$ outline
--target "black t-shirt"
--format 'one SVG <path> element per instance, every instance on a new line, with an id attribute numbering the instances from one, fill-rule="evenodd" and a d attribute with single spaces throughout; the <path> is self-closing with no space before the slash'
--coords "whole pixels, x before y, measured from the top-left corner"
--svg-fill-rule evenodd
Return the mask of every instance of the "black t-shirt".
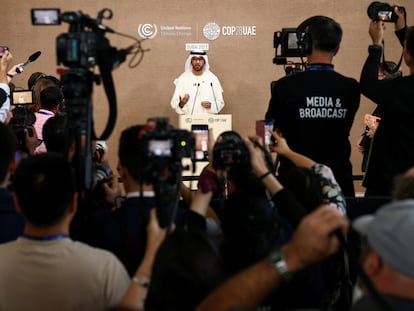
<path id="1" fill-rule="evenodd" d="M 156 206 L 156 202 L 155 197 L 132 197 L 125 200 L 120 208 L 113 211 L 100 211 L 94 214 L 89 225 L 88 243 L 94 246 L 108 250 L 115 254 L 125 266 L 129 274 L 132 276 L 141 262 L 145 252 L 147 236 L 147 227 L 150 215 L 150 210 Z M 185 219 L 186 212 L 179 207 L 176 214 L 176 225 L 181 226 Z"/>
<path id="2" fill-rule="evenodd" d="M 265 118 L 274 120 L 275 125 L 286 139 L 291 149 L 310 158 L 316 162 L 324 164 L 331 168 L 345 196 L 354 196 L 354 190 L 352 176 L 352 166 L 350 161 L 351 147 L 349 140 L 349 135 L 360 101 L 360 91 L 359 84 L 355 79 L 346 77 L 336 72 L 328 65 L 323 65 L 322 70 L 313 70 L 297 73 L 272 82 L 271 87 L 271 98 Z M 288 160 L 281 158 L 281 169 L 290 165 Z"/>

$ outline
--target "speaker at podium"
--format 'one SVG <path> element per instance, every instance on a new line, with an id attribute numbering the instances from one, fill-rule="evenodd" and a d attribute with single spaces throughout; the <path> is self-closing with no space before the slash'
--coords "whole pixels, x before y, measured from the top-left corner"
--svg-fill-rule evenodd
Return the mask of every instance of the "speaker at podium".
<path id="1" fill-rule="evenodd" d="M 208 156 L 207 152 L 208 140 L 208 129 L 212 129 L 214 140 L 222 133 L 226 131 L 232 130 L 232 115 L 228 114 L 206 114 L 204 115 L 179 115 L 178 126 L 179 129 L 184 129 L 193 132 L 195 136 L 196 160 L 194 163 L 195 166 L 194 171 L 190 170 L 184 170 L 183 173 L 184 184 L 188 185 L 193 190 L 197 190 L 197 182 L 186 181 L 186 179 L 193 179 L 194 176 L 198 177 L 203 169 L 208 163 Z M 193 164 L 191 159 L 183 158 L 183 167 L 189 166 L 192 169 Z"/>

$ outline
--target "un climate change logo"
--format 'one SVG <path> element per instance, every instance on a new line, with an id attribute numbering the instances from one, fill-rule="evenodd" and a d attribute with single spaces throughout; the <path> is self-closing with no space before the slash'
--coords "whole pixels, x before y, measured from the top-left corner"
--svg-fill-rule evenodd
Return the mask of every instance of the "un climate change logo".
<path id="1" fill-rule="evenodd" d="M 217 24 L 213 22 L 205 25 L 203 29 L 203 33 L 206 39 L 211 40 L 215 40 L 220 36 L 221 32 L 220 26 Z"/>
<path id="2" fill-rule="evenodd" d="M 157 34 L 157 26 L 154 24 L 150 24 L 146 23 L 148 24 L 139 24 L 138 27 L 138 33 L 141 38 L 146 39 L 150 39 L 154 38 Z"/>

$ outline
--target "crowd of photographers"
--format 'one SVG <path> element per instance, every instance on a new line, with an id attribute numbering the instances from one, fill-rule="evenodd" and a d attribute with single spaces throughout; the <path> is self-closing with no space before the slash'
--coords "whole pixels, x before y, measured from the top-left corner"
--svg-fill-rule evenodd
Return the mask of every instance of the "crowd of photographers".
<path id="1" fill-rule="evenodd" d="M 32 74 L 28 80 L 32 103 L 12 102 L 14 86 L 11 81 L 21 63 L 11 67 L 12 54 L 5 48 L 0 62 L 0 310 L 11 310 L 240 310 L 414 310 L 414 254 L 410 242 L 414 232 L 414 184 L 413 179 L 414 155 L 411 147 L 414 143 L 413 110 L 409 102 L 414 96 L 411 79 L 414 72 L 414 30 L 406 25 L 404 8 L 375 2 L 368 12 L 371 18 L 369 33 L 373 42 L 359 82 L 333 75 L 332 58 L 338 51 L 342 31 L 336 22 L 326 17 L 313 17 L 300 26 L 313 37 L 304 51 L 309 61 L 304 71 L 319 85 L 310 84 L 299 71 L 272 83 L 272 96 L 267 117 L 278 120 L 277 127 L 271 131 L 272 143 L 265 146 L 258 136 L 243 138 L 235 131 L 222 132 L 214 140 L 214 133 L 209 129 L 208 162 L 199 177 L 197 191 L 191 191 L 183 182 L 182 158 L 191 157 L 194 151 L 194 137 L 190 132 L 173 128 L 165 118 L 149 118 L 146 124 L 131 126 L 123 130 L 120 137 L 116 170 L 109 167 L 105 141 L 91 141 L 92 181 L 89 189 L 81 183 L 78 161 L 86 161 L 78 155 L 83 146 L 68 133 L 69 122 L 62 83 L 54 77 L 38 72 Z M 306 141 L 292 132 L 281 107 L 288 95 L 289 83 L 307 83 L 307 90 L 326 90 L 326 84 L 320 82 L 327 78 L 339 87 L 332 96 L 339 96 L 343 110 L 350 101 L 349 117 L 343 125 L 344 143 L 325 141 L 317 151 L 313 142 L 319 138 L 315 128 L 308 128 Z M 374 214 L 360 217 L 350 226 L 350 203 L 355 199 L 348 178 L 349 147 L 348 136 L 359 101 L 360 91 L 381 107 L 381 121 L 372 140 L 371 161 L 367 165 L 367 195 L 381 196 Z M 379 82 L 378 75 L 382 52 L 384 25 L 387 21 L 395 23 L 396 32 L 404 47 L 404 59 L 411 75 Z M 319 40 L 317 35 L 333 29 L 335 34 Z M 340 164 L 335 155 L 343 151 L 346 157 Z M 344 80 L 352 92 L 343 91 Z M 323 127 L 332 126 L 332 120 L 328 120 Z M 335 139 L 334 130 L 329 137 Z"/>

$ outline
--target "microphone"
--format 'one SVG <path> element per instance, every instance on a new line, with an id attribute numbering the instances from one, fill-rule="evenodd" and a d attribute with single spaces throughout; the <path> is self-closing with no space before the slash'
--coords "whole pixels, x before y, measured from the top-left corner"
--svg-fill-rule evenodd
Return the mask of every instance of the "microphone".
<path id="1" fill-rule="evenodd" d="M 196 100 L 196 96 L 197 97 L 200 84 L 201 83 L 197 83 L 197 87 L 196 92 L 194 98 L 194 100 L 191 114 L 192 116 L 194 109 Z"/>
<path id="2" fill-rule="evenodd" d="M 38 51 L 29 56 L 28 60 L 25 62 L 20 66 L 16 68 L 16 72 L 19 74 L 23 72 L 25 68 L 29 63 L 33 62 L 41 55 L 41 51 Z"/>
<path id="3" fill-rule="evenodd" d="M 217 113 L 219 113 L 217 101 L 214 90 L 212 82 L 210 82 L 210 84 L 214 98 L 216 107 Z"/>

